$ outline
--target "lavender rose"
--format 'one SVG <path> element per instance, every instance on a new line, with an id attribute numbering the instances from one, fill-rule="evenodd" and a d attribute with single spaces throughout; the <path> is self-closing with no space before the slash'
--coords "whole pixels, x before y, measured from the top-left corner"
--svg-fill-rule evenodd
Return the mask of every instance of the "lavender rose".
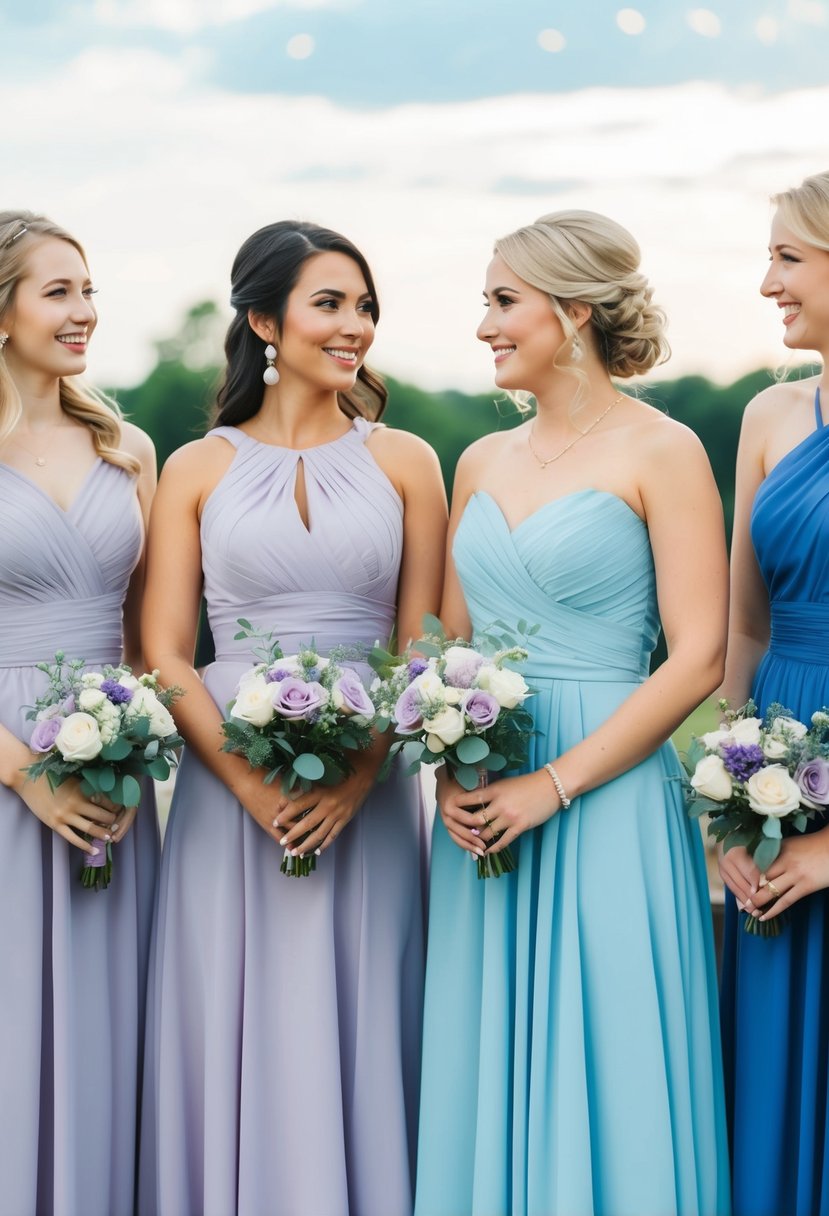
<path id="1" fill-rule="evenodd" d="M 414 733 L 422 727 L 423 723 L 420 697 L 416 687 L 410 685 L 399 697 L 393 711 L 393 717 L 396 724 L 397 733 L 402 734 Z"/>
<path id="2" fill-rule="evenodd" d="M 488 692 L 481 690 L 471 690 L 464 698 L 461 704 L 462 710 L 476 729 L 484 730 L 494 725 L 497 720 L 500 710 L 500 705 L 496 698 Z"/>
<path id="3" fill-rule="evenodd" d="M 334 683 L 332 689 L 332 698 L 335 708 L 343 711 L 347 714 L 358 714 L 372 717 L 374 713 L 374 707 L 358 675 L 354 671 L 346 670 Z"/>
<path id="4" fill-rule="evenodd" d="M 824 809 L 829 803 L 829 762 L 825 759 L 818 757 L 800 766 L 795 774 L 795 779 L 802 793 L 802 802 L 814 809 Z"/>
<path id="5" fill-rule="evenodd" d="M 463 688 L 471 687 L 484 661 L 483 656 L 469 647 L 451 646 L 445 652 L 445 665 L 444 678 L 447 684 Z"/>
<path id="6" fill-rule="evenodd" d="M 317 682 L 307 682 L 295 677 L 290 677 L 273 685 L 272 703 L 276 713 L 288 719 L 302 719 L 311 720 L 325 705 L 328 699 L 328 694 L 323 686 Z"/>
<path id="7" fill-rule="evenodd" d="M 46 753 L 52 749 L 62 724 L 62 718 L 52 717 L 35 722 L 29 745 L 32 751 Z"/>
<path id="8" fill-rule="evenodd" d="M 414 658 L 407 664 L 407 672 L 411 680 L 426 671 L 429 665 L 427 661 L 421 658 Z"/>

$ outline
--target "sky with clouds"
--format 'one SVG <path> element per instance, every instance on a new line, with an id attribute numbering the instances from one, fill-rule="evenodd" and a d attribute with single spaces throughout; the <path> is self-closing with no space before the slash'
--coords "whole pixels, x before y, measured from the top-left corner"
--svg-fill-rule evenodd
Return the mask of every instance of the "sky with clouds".
<path id="1" fill-rule="evenodd" d="M 721 381 L 783 357 L 779 316 L 756 290 L 764 271 L 771 194 L 829 166 L 829 3 L 818 0 L 711 0 L 711 9 L 668 0 L 627 9 L 607 0 L 514 0 L 509 6 L 476 0 L 165 0 L 0 0 L 0 110 L 3 120 L 2 207 L 23 206 L 48 213 L 79 236 L 89 253 L 101 316 L 90 367 L 98 382 L 129 385 L 152 366 L 152 341 L 173 331 L 184 309 L 205 297 L 227 302 L 229 265 L 239 244 L 254 229 L 277 218 L 308 218 L 342 230 L 366 251 L 375 272 L 383 313 L 372 360 L 377 367 L 424 386 L 485 390 L 492 380 L 489 355 L 473 337 L 493 238 L 550 210 L 574 206 L 607 212 L 633 230 L 643 249 L 643 262 L 670 317 L 674 356 L 664 375 L 699 372 Z"/>

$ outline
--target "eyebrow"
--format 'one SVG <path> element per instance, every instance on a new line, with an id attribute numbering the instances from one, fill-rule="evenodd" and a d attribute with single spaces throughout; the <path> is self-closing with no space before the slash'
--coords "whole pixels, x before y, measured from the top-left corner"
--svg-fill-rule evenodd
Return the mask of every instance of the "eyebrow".
<path id="1" fill-rule="evenodd" d="M 62 278 L 58 278 L 49 281 L 43 285 L 42 290 L 55 285 L 71 286 L 73 282 L 73 279 Z M 87 277 L 83 281 L 84 285 L 91 283 L 91 279 Z"/>
<path id="2" fill-rule="evenodd" d="M 787 242 L 783 242 L 774 246 L 770 246 L 770 252 L 778 252 L 787 249 L 800 253 L 803 252 L 802 248 Z"/>
<path id="3" fill-rule="evenodd" d="M 331 296 L 339 300 L 344 300 L 348 297 L 345 292 L 335 289 L 321 289 L 311 294 L 311 299 L 323 295 Z M 365 291 L 358 297 L 360 300 L 373 298 L 371 292 Z"/>
<path id="4" fill-rule="evenodd" d="M 496 295 L 506 293 L 510 293 L 520 295 L 520 290 L 516 288 L 507 286 L 500 286 L 498 287 L 494 287 L 492 291 L 492 295 Z M 484 298 L 489 298 L 486 290 L 484 288 L 483 292 Z"/>

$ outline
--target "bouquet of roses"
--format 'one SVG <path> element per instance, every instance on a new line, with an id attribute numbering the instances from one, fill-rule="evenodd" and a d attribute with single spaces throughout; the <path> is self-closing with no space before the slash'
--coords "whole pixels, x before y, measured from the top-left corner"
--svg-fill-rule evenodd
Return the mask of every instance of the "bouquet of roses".
<path id="1" fill-rule="evenodd" d="M 81 777 L 80 790 L 88 799 L 102 794 L 113 803 L 129 807 L 138 806 L 141 796 L 140 776 L 166 780 L 177 761 L 175 749 L 183 744 L 169 710 L 181 690 L 160 688 L 156 672 L 135 677 L 128 665 L 106 666 L 100 671 L 86 671 L 84 659 L 67 660 L 64 652 L 56 652 L 54 664 L 44 662 L 37 665 L 49 678 L 48 688 L 26 715 L 36 723 L 28 746 L 43 757 L 25 770 L 35 779 L 45 774 L 53 790 L 70 777 Z M 99 846 L 96 854 L 88 857 L 80 878 L 86 888 L 106 889 L 112 878 L 112 847 L 108 841 L 105 850 Z"/>
<path id="2" fill-rule="evenodd" d="M 286 656 L 272 635 L 255 631 L 248 620 L 240 619 L 236 640 L 249 638 L 261 644 L 252 651 L 261 660 L 241 677 L 234 702 L 230 703 L 222 729 L 227 739 L 222 749 L 245 756 L 252 768 L 267 769 L 264 781 L 267 785 L 279 777 L 285 794 L 298 787 L 305 793 L 316 784 L 335 785 L 354 770 L 348 753 L 370 747 L 373 740 L 374 707 L 356 671 L 339 664 L 365 657 L 345 647 L 335 648 L 326 659 L 309 647 L 301 647 L 297 654 Z M 293 857 L 287 849 L 280 868 L 285 876 L 306 877 L 316 868 L 315 855 Z"/>
<path id="3" fill-rule="evenodd" d="M 766 872 L 780 852 L 784 831 L 804 832 L 809 820 L 829 807 L 829 713 L 824 709 L 813 714 L 810 728 L 794 718 L 781 704 L 771 704 L 763 720 L 756 716 L 756 706 L 750 701 L 738 711 L 728 711 L 726 701 L 719 702 L 725 719 L 723 727 L 693 739 L 685 760 L 689 776 L 691 815 L 709 814 L 708 832 L 728 849 L 739 845 L 746 848 L 761 872 Z M 754 916 L 745 917 L 744 930 L 763 936 L 778 936 L 784 918 L 784 914 L 764 923 Z"/>
<path id="4" fill-rule="evenodd" d="M 428 614 L 424 619 L 426 634 L 402 655 L 394 656 L 376 646 L 368 659 L 378 674 L 371 690 L 378 716 L 376 726 L 379 732 L 393 727 L 395 738 L 385 765 L 400 751 L 408 765 L 407 775 L 417 772 L 422 764 L 447 764 L 458 783 L 468 791 L 487 785 L 489 774 L 526 764 L 529 739 L 533 733 L 533 720 L 522 704 L 531 692 L 522 675 L 505 664 L 526 661 L 528 649 L 516 644 L 502 621 L 495 622 L 474 646 L 461 639 L 448 640 L 438 619 Z M 497 877 L 516 868 L 509 847 L 478 859 L 479 878 Z M 520 620 L 517 633 L 529 638 L 537 629 Z"/>

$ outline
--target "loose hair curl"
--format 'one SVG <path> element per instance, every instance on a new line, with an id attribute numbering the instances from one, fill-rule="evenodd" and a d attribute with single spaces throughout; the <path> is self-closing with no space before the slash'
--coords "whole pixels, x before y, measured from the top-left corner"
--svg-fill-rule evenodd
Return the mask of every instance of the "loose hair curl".
<path id="1" fill-rule="evenodd" d="M 38 242 L 45 238 L 55 238 L 65 241 L 78 251 L 84 263 L 88 265 L 84 250 L 77 240 L 48 218 L 28 211 L 0 210 L 0 328 L 3 318 L 13 313 L 17 285 L 25 274 L 28 255 Z M 64 378 L 59 379 L 59 401 L 63 413 L 83 424 L 90 430 L 96 454 L 104 460 L 137 476 L 141 469 L 139 461 L 121 449 L 120 410 L 117 403 L 95 388 L 78 381 L 78 377 Z M 17 424 L 22 414 L 22 401 L 4 357 L 0 349 L 0 443 L 7 439 Z"/>
<path id="2" fill-rule="evenodd" d="M 587 303 L 592 309 L 590 323 L 596 336 L 599 355 L 610 376 L 625 378 L 646 372 L 669 358 L 670 348 L 665 336 L 666 317 L 663 310 L 652 302 L 652 287 L 639 269 L 641 256 L 638 244 L 625 228 L 601 214 L 583 210 L 565 210 L 541 216 L 537 221 L 495 241 L 495 251 L 514 272 L 527 283 L 547 293 L 566 339 L 554 355 L 554 365 L 579 332 L 566 309 L 567 301 Z M 561 367 L 586 381 L 583 371 L 570 364 Z"/>
<path id="3" fill-rule="evenodd" d="M 253 417 L 261 409 L 264 393 L 262 374 L 265 367 L 264 353 L 267 343 L 254 332 L 248 321 L 249 310 L 273 318 L 281 328 L 288 299 L 306 262 L 323 251 L 342 253 L 353 260 L 361 271 L 372 300 L 371 315 L 375 325 L 380 315 L 375 285 L 366 259 L 352 243 L 336 232 L 307 222 L 280 221 L 259 229 L 242 244 L 233 263 L 231 274 L 231 304 L 236 314 L 228 329 L 225 342 L 227 365 L 224 380 L 218 392 L 211 426 L 236 425 Z M 382 378 L 363 365 L 357 373 L 357 382 L 351 391 L 337 393 L 339 409 L 349 418 L 360 416 L 373 420 L 379 419 L 386 406 L 387 390 Z"/>

